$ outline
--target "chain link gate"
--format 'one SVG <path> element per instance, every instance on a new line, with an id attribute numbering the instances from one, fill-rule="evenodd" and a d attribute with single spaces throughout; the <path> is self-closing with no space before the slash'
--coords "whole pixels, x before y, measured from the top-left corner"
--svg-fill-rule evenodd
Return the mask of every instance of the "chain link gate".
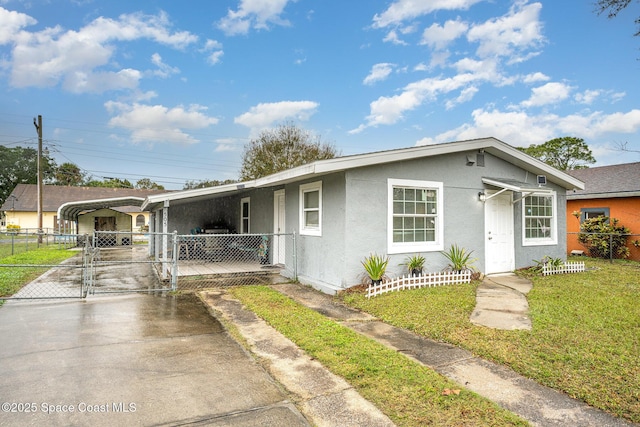
<path id="1" fill-rule="evenodd" d="M 163 265 L 166 261 L 154 259 L 151 255 L 149 233 L 102 231 L 95 231 L 92 237 L 88 257 L 86 286 L 88 295 L 145 292 L 163 292 L 176 290 L 168 280 L 164 280 L 159 276 Z"/>
<path id="2" fill-rule="evenodd" d="M 31 299 L 85 298 L 90 295 L 143 292 L 192 291 L 207 288 L 254 284 L 268 284 L 297 276 L 295 234 L 205 234 L 189 235 L 104 231 L 96 231 L 91 235 L 68 235 L 64 241 L 72 241 L 79 253 L 57 265 L 0 264 L 0 272 L 4 270 L 31 269 L 34 279 L 12 295 L 0 298 L 0 300 Z"/>

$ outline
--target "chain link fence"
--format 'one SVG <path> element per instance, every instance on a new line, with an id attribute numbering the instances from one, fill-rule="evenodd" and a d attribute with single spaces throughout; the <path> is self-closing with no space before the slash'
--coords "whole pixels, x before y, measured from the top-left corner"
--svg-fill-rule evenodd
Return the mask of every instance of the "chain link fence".
<path id="1" fill-rule="evenodd" d="M 0 258 L 34 250 L 44 246 L 50 246 L 54 245 L 60 248 L 72 248 L 78 246 L 77 236 L 74 234 L 63 234 L 50 230 L 44 229 L 40 233 L 38 229 L 26 229 L 21 229 L 0 231 Z"/>
<path id="2" fill-rule="evenodd" d="M 208 288 L 255 284 L 268 284 L 297 276 L 295 234 L 203 234 L 191 235 L 106 231 L 96 231 L 89 235 L 70 235 L 39 233 L 28 233 L 24 230 L 15 234 L 16 240 L 7 239 L 15 254 L 18 247 L 24 250 L 37 249 L 38 245 L 55 244 L 67 249 L 77 249 L 78 254 L 57 265 L 0 264 L 0 271 L 10 282 L 12 275 L 29 278 L 29 283 L 10 292 L 0 293 L 0 299 L 84 298 L 88 295 L 112 293 L 141 292 L 190 291 Z M 42 243 L 38 243 L 38 237 L 42 237 Z"/>
<path id="3" fill-rule="evenodd" d="M 296 277 L 295 260 L 295 234 L 199 234 L 195 235 L 177 235 L 173 248 L 177 265 L 177 290 L 194 290 L 215 287 L 225 287 L 252 284 L 269 284 L 283 277 Z"/>
<path id="4" fill-rule="evenodd" d="M 599 258 L 612 260 L 617 259 L 624 259 L 640 261 L 640 234 L 599 233 L 595 232 L 572 232 L 567 234 L 567 245 L 572 254 L 583 254 L 595 258 Z"/>

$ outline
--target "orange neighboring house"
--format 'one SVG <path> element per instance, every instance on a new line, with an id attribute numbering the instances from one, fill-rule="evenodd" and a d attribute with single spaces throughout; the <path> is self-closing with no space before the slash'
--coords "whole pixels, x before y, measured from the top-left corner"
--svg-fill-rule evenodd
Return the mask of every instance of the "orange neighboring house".
<path id="1" fill-rule="evenodd" d="M 566 171 L 570 175 L 585 182 L 585 190 L 568 191 L 567 196 L 567 250 L 569 254 L 574 250 L 586 250 L 578 241 L 576 233 L 580 231 L 580 223 L 586 219 L 602 215 L 619 220 L 619 224 L 627 227 L 632 235 L 628 239 L 628 246 L 630 250 L 630 259 L 640 261 L 640 249 L 631 242 L 640 240 L 640 162 Z"/>

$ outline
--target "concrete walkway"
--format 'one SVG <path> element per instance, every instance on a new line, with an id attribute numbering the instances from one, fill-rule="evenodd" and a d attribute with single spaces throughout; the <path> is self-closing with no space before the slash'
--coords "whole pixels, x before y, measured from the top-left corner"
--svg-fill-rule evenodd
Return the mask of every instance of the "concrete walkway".
<path id="1" fill-rule="evenodd" d="M 532 282 L 513 274 L 485 276 L 482 283 L 478 286 L 476 293 L 476 306 L 470 317 L 471 322 L 477 325 L 504 330 L 531 330 L 531 322 L 528 312 L 529 308 L 526 295 L 532 288 Z"/>
<path id="2" fill-rule="evenodd" d="M 526 378 L 503 366 L 492 363 L 474 356 L 469 352 L 452 345 L 427 339 L 403 329 L 391 326 L 367 314 L 345 306 L 337 302 L 330 296 L 319 292 L 309 287 L 295 284 L 279 284 L 272 287 L 302 304 L 340 323 L 412 358 L 484 397 L 513 412 L 537 426 L 632 426 L 632 423 L 619 419 Z M 269 335 L 262 330 L 259 340 L 269 340 Z"/>

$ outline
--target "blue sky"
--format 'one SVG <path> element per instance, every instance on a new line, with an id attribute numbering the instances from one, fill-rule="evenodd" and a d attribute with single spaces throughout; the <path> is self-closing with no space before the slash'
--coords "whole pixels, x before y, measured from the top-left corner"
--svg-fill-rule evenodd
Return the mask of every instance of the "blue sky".
<path id="1" fill-rule="evenodd" d="M 170 189 L 180 189 L 187 180 L 237 179 L 244 144 L 267 128 L 289 121 L 320 135 L 343 155 L 491 136 L 518 147 L 539 144 L 559 136 L 581 137 L 590 145 L 599 166 L 640 161 L 640 153 L 619 151 L 621 144 L 640 152 L 640 37 L 633 37 L 640 4 L 635 1 L 614 20 L 594 14 L 593 1 L 372 0 L 362 1 L 315 0 L 155 1 L 46 1 L 0 0 L 0 143 L 7 146 L 35 146 L 37 139 L 32 117 L 43 115 L 44 141 L 58 164 L 71 161 L 94 178 L 117 177 L 134 182 L 146 176 Z"/>

